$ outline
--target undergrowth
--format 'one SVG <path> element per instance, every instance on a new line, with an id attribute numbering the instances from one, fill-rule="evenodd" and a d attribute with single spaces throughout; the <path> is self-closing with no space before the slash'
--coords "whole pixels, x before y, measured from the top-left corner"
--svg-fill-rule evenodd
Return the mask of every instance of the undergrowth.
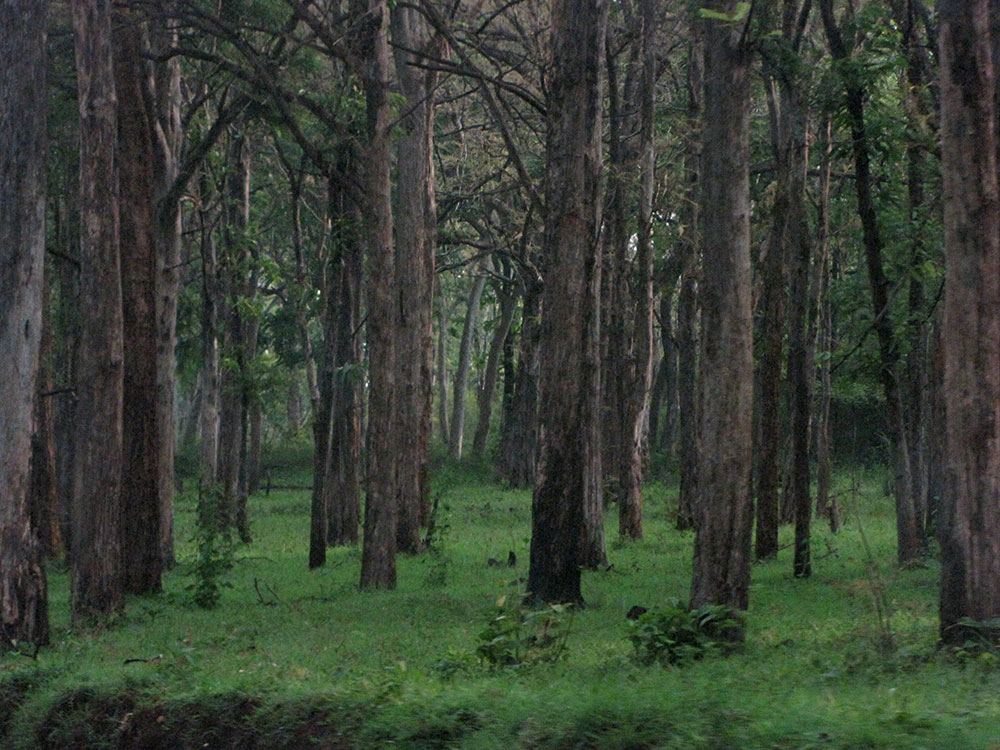
<path id="1" fill-rule="evenodd" d="M 839 477 L 834 491 L 856 498 L 842 530 L 836 537 L 817 524 L 812 544 L 837 552 L 815 561 L 812 579 L 794 579 L 789 553 L 753 567 L 749 609 L 741 625 L 745 645 L 732 652 L 718 636 L 731 625 L 728 612 L 686 610 L 693 535 L 674 530 L 676 486 L 659 479 L 645 489 L 644 540 L 615 542 L 615 508 L 608 513 L 609 569 L 583 572 L 584 607 L 565 610 L 521 608 L 529 549 L 531 493 L 509 490 L 488 479 L 488 466 L 442 462 L 434 465 L 432 493 L 438 498 L 438 529 L 428 539 L 429 553 L 398 558 L 398 588 L 390 592 L 359 592 L 359 549 L 330 549 L 326 567 L 308 572 L 308 491 L 273 489 L 250 498 L 256 538 L 216 578 L 218 597 L 212 610 L 196 606 L 187 587 L 204 553 L 197 536 L 197 497 L 189 491 L 177 499 L 178 566 L 166 576 L 163 595 L 130 600 L 124 616 L 98 630 L 75 630 L 69 625 L 68 576 L 63 566 L 49 565 L 53 643 L 36 654 L 0 655 L 0 748 L 66 747 L 224 748 L 695 748 L 990 748 L 1000 744 L 1000 664 L 989 648 L 937 649 L 938 565 L 932 558 L 922 567 L 895 569 L 893 508 L 881 492 L 881 473 Z M 285 452 L 276 484 L 297 484 L 308 476 L 308 455 Z M 632 625 L 625 617 L 637 604 L 650 610 Z M 791 529 L 784 528 L 780 542 L 791 545 Z"/>

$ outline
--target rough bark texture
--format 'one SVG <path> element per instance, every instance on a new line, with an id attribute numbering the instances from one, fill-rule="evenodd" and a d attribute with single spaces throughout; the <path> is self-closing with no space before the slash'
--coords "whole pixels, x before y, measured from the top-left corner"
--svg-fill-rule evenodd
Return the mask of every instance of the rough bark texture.
<path id="1" fill-rule="evenodd" d="M 741 25 L 707 19 L 705 23 L 705 117 L 703 134 L 702 203 L 704 214 L 704 269 L 701 289 L 702 329 L 696 517 L 691 607 L 712 603 L 746 610 L 749 594 L 752 511 L 749 482 L 751 469 L 752 385 L 748 148 L 749 58 L 741 38 Z M 733 16 L 738 5 L 734 0 L 709 3 L 711 9 Z"/>
<path id="2" fill-rule="evenodd" d="M 1000 640 L 995 618 L 1000 617 L 1000 515 L 996 512 L 1000 493 L 1000 212 L 995 139 L 997 135 L 995 99 L 996 75 L 992 59 L 988 0 L 943 0 L 940 4 L 941 122 L 945 215 L 946 281 L 944 324 L 944 386 L 947 464 L 945 509 L 941 532 L 942 566 L 940 625 L 942 641 L 962 644 L 974 629 L 963 625 L 963 618 L 979 621 L 994 620 L 988 631 L 994 641 Z"/>
<path id="3" fill-rule="evenodd" d="M 696 192 L 700 181 L 701 139 L 700 135 L 704 90 L 704 47 L 700 25 L 695 22 L 692 30 L 693 40 L 689 49 L 688 72 L 689 95 L 687 119 L 689 129 L 685 154 L 685 178 L 687 195 L 682 208 L 682 219 L 685 227 L 681 249 L 683 255 L 677 319 L 678 379 L 678 449 L 680 468 L 680 482 L 676 525 L 679 530 L 691 529 L 694 525 L 697 476 L 697 439 L 699 426 L 697 389 L 698 354 L 698 272 L 701 249 L 700 207 Z"/>
<path id="4" fill-rule="evenodd" d="M 47 364 L 52 358 L 51 314 L 46 312 L 50 309 L 50 280 L 46 272 L 42 285 L 42 320 L 40 366 L 35 390 L 34 409 L 34 426 L 31 443 L 31 473 L 30 506 L 31 522 L 39 542 L 41 557 L 52 558 L 62 556 L 62 545 L 60 523 L 61 509 L 57 487 L 53 407 L 50 393 L 53 389 L 51 369 Z"/>
<path id="5" fill-rule="evenodd" d="M 119 246 L 116 102 L 111 44 L 111 3 L 107 0 L 81 0 L 72 5 L 76 52 L 78 100 L 80 120 L 80 195 L 81 233 L 80 312 L 81 336 L 76 388 L 76 448 L 72 502 L 71 607 L 74 622 L 117 612 L 123 607 L 122 565 L 120 547 L 122 455 L 122 400 L 123 378 L 122 299 Z"/>
<path id="6" fill-rule="evenodd" d="M 542 355 L 539 380 L 539 455 L 532 509 L 532 529 L 528 590 L 532 596 L 545 602 L 580 602 L 580 566 L 595 557 L 596 533 L 602 526 L 593 523 L 593 515 L 602 513 L 599 420 L 600 396 L 599 328 L 600 259 L 598 246 L 602 91 L 601 77 L 608 6 L 603 0 L 555 1 L 552 8 L 553 66 L 549 88 L 544 259 L 544 297 L 540 350 Z"/>
<path id="7" fill-rule="evenodd" d="M 123 462 L 121 510 L 123 583 L 126 593 L 140 594 L 160 591 L 163 565 L 159 482 L 163 476 L 158 464 L 163 456 L 159 443 L 162 433 L 158 424 L 158 407 L 156 287 L 157 282 L 152 123 L 146 105 L 148 85 L 144 59 L 143 27 L 134 15 L 123 11 L 117 15 L 113 36 L 116 93 L 118 98 L 118 160 L 120 187 L 120 235 L 123 311 L 124 373 L 123 396 Z"/>
<path id="8" fill-rule="evenodd" d="M 427 48 L 429 36 L 416 9 L 399 5 L 392 10 L 391 22 L 397 78 L 406 101 L 401 136 L 398 140 L 396 227 L 396 282 L 399 294 L 399 318 L 397 334 L 397 449 L 399 453 L 397 542 L 401 551 L 416 552 L 420 547 L 420 526 L 429 511 L 428 450 L 431 429 L 433 352 L 432 333 L 436 215 L 433 152 L 434 93 L 437 80 L 437 72 L 417 67 L 419 57 L 416 51 Z"/>
<path id="9" fill-rule="evenodd" d="M 396 472 L 395 405 L 395 338 L 397 297 L 395 280 L 390 172 L 390 129 L 392 125 L 389 106 L 389 51 L 387 37 L 389 14 L 386 0 L 359 0 L 355 5 L 367 12 L 355 14 L 357 28 L 353 30 L 361 55 L 361 77 L 367 106 L 367 148 L 364 156 L 363 177 L 367 202 L 363 209 L 368 248 L 368 283 L 369 413 L 367 443 L 367 486 L 360 586 L 364 589 L 390 589 L 396 585 L 396 505 L 395 476 Z"/>
<path id="10" fill-rule="evenodd" d="M 0 109 L 0 265 L 0 359 L 0 569 L 0 651 L 20 641 L 41 645 L 48 642 L 49 632 L 45 574 L 37 541 L 30 524 L 29 489 L 32 426 L 42 329 L 42 294 L 45 235 L 46 82 L 45 78 L 46 2 L 22 0 L 0 4 Z"/>

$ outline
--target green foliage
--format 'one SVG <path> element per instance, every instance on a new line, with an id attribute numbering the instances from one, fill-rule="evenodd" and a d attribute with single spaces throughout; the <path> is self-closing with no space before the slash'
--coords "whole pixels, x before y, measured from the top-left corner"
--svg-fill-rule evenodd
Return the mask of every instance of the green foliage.
<path id="1" fill-rule="evenodd" d="M 479 643 L 475 651 L 481 663 L 489 668 L 508 667 L 518 669 L 557 661 L 565 655 L 567 642 L 572 626 L 574 610 L 573 606 L 552 604 L 542 608 L 531 607 L 504 595 L 498 600 L 495 612 L 485 627 L 477 636 Z"/>
<path id="2" fill-rule="evenodd" d="M 191 570 L 192 583 L 188 587 L 193 603 L 204 609 L 211 609 L 217 606 L 221 597 L 221 588 L 230 585 L 220 580 L 233 566 L 235 545 L 224 493 L 218 484 L 199 491 L 194 531 L 196 554 Z"/>
<path id="3" fill-rule="evenodd" d="M 746 628 L 741 616 L 724 605 L 707 604 L 693 610 L 688 609 L 677 598 L 670 598 L 663 607 L 654 608 L 629 622 L 629 639 L 634 649 L 634 658 L 643 665 L 683 666 L 716 652 L 729 652 L 733 646 L 734 634 Z"/>

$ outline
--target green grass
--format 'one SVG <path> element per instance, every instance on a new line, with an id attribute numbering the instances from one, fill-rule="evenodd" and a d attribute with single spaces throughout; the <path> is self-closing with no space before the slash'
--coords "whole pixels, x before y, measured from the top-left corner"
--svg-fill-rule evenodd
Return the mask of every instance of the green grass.
<path id="1" fill-rule="evenodd" d="M 789 547 L 775 561 L 754 566 L 746 647 L 728 658 L 714 656 L 683 668 L 641 667 L 633 659 L 624 616 L 630 607 L 688 596 L 692 535 L 672 528 L 676 486 L 660 479 L 646 487 L 645 540 L 619 542 L 613 508 L 607 524 L 610 571 L 584 573 L 586 608 L 574 615 L 564 659 L 523 669 L 486 669 L 473 654 L 499 597 L 519 594 L 527 573 L 531 493 L 507 491 L 493 482 L 483 466 L 440 463 L 432 475 L 445 531 L 435 554 L 399 558 L 398 590 L 378 593 L 358 592 L 359 549 L 331 549 L 325 568 L 307 572 L 308 492 L 276 490 L 250 499 L 254 544 L 239 548 L 218 608 L 207 612 L 189 604 L 194 498 L 183 494 L 177 501 L 178 567 L 167 576 L 163 596 L 133 599 L 121 619 L 98 630 L 76 631 L 69 628 L 67 575 L 58 563 L 49 566 L 53 643 L 33 660 L 15 653 L 0 657 L 0 732 L 4 747 L 321 748 L 990 748 L 1000 745 L 1000 672 L 994 658 L 962 659 L 936 651 L 938 564 L 896 571 L 893 521 L 880 474 L 863 475 L 855 498 L 849 475 L 838 476 L 845 528 L 836 536 L 815 524 L 813 578 L 793 579 Z M 281 476 L 308 482 L 308 454 L 288 452 L 281 456 Z M 889 621 L 875 616 L 874 596 L 889 604 Z M 862 525 L 874 558 L 869 561 L 858 527 Z M 518 556 L 516 568 L 505 567 L 510 550 Z M 791 543 L 790 529 L 782 529 L 782 545 Z"/>

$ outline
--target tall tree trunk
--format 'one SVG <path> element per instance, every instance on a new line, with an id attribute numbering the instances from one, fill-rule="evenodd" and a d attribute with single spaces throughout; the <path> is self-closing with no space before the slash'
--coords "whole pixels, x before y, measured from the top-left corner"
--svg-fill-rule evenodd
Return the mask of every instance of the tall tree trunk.
<path id="1" fill-rule="evenodd" d="M 72 5 L 76 53 L 78 100 L 80 119 L 80 191 L 81 233 L 80 310 L 81 336 L 76 388 L 76 451 L 73 483 L 72 530 L 71 611 L 74 622 L 117 612 L 124 606 L 120 533 L 121 513 L 123 348 L 122 337 L 122 292 L 119 250 L 118 181 L 115 152 L 117 134 L 116 113 L 117 108 L 111 45 L 111 3 L 107 0 L 81 0 Z"/>
<path id="2" fill-rule="evenodd" d="M 184 134 L 181 119 L 181 73 L 179 56 L 171 56 L 153 64 L 153 98 L 156 121 L 154 172 L 156 200 L 155 233 L 157 273 L 156 315 L 158 336 L 156 355 L 157 385 L 158 391 L 156 407 L 160 454 L 157 464 L 160 475 L 158 481 L 162 556 L 165 567 L 173 566 L 174 560 L 173 511 L 175 437 L 174 433 L 175 365 L 177 310 L 180 287 L 181 235 L 180 188 L 187 188 L 188 178 L 179 179 L 180 157 Z M 150 24 L 151 42 L 154 53 L 176 45 L 177 25 L 161 14 L 156 14 Z"/>
<path id="3" fill-rule="evenodd" d="M 697 387 L 698 357 L 698 283 L 701 248 L 701 213 L 697 195 L 701 170 L 701 133 L 704 104 L 704 44 L 700 25 L 694 20 L 688 63 L 688 84 L 689 94 L 687 118 L 688 128 L 685 161 L 686 198 L 683 204 L 682 217 L 686 230 L 680 241 L 683 254 L 681 283 L 678 299 L 677 330 L 678 364 L 678 430 L 680 481 L 676 526 L 680 531 L 694 527 L 698 462 L 697 449 L 699 426 Z"/>
<path id="4" fill-rule="evenodd" d="M 742 26 L 710 18 L 705 20 L 705 117 L 703 129 L 702 206 L 704 213 L 704 273 L 700 291 L 702 315 L 701 373 L 699 387 L 700 438 L 698 444 L 697 495 L 691 607 L 712 603 L 747 609 L 750 577 L 750 539 L 753 510 L 750 494 L 752 409 L 752 354 L 749 231 L 749 53 L 741 37 Z M 729 16 L 737 14 L 736 0 L 715 0 L 708 7 Z"/>
<path id="5" fill-rule="evenodd" d="M 20 0 L 0 5 L 0 83 L 2 115 L 0 119 L 0 286 L 4 291 L 0 298 L 0 445 L 4 454 L 0 470 L 0 651 L 21 642 L 44 645 L 49 639 L 46 579 L 37 538 L 31 526 L 30 502 L 31 440 L 42 330 L 42 294 L 45 242 L 46 78 L 46 2 Z"/>
<path id="6" fill-rule="evenodd" d="M 940 22 L 942 171 L 944 183 L 946 278 L 944 325 L 944 395 L 946 412 L 947 488 L 942 534 L 942 573 L 939 629 L 943 642 L 961 644 L 985 631 L 963 623 L 964 618 L 991 624 L 984 626 L 991 641 L 1000 641 L 996 618 L 1000 617 L 1000 517 L 995 510 L 1000 493 L 1000 422 L 996 413 L 1000 398 L 1000 197 L 998 193 L 996 75 L 992 59 L 989 0 L 943 0 L 939 4 Z"/>
<path id="7" fill-rule="evenodd" d="M 419 51 L 431 45 L 421 16 L 417 9 L 400 5 L 392 9 L 391 22 L 397 78 L 406 101 L 406 113 L 402 121 L 403 135 L 398 141 L 396 231 L 396 267 L 400 317 L 397 334 L 397 450 L 399 454 L 397 543 L 400 551 L 415 552 L 421 547 L 420 526 L 429 509 L 428 462 L 433 397 L 432 384 L 433 356 L 432 334 L 436 209 L 433 151 L 434 96 L 437 80 L 437 71 L 419 67 Z"/>
<path id="8" fill-rule="evenodd" d="M 219 445 L 219 423 L 221 388 L 218 331 L 218 311 L 219 289 L 216 250 L 209 207 L 210 199 L 207 180 L 203 177 L 199 185 L 199 223 L 202 287 L 201 291 L 202 379 L 202 397 L 199 417 L 201 438 L 199 457 L 199 494 L 202 502 L 212 502 L 217 490 Z"/>
<path id="9" fill-rule="evenodd" d="M 534 598 L 547 602 L 581 602 L 580 569 L 604 554 L 602 529 L 601 464 L 599 428 L 600 393 L 599 310 L 600 276 L 599 242 L 600 210 L 602 82 L 607 6 L 604 0 L 555 0 L 552 9 L 552 69 L 547 107 L 548 117 L 543 315 L 540 343 L 539 416 L 540 445 L 533 501 L 528 590 Z"/>
<path id="10" fill-rule="evenodd" d="M 158 334 L 156 313 L 157 283 L 152 125 L 147 107 L 148 75 L 144 60 L 144 29 L 136 15 L 123 10 L 118 13 L 113 31 L 115 80 L 118 103 L 118 162 L 120 186 L 120 230 L 124 357 L 123 410 L 123 462 L 121 510 L 123 583 L 126 593 L 142 594 L 160 591 L 163 566 L 159 481 L 165 476 L 158 466 L 163 456 L 159 443 L 163 433 L 159 427 L 157 355 Z"/>
<path id="11" fill-rule="evenodd" d="M 389 104 L 389 52 L 387 36 L 389 13 L 386 0 L 355 0 L 356 38 L 361 60 L 360 74 L 365 94 L 367 110 L 367 147 L 364 160 L 363 177 L 367 202 L 363 210 L 368 244 L 368 285 L 369 411 L 367 441 L 367 487 L 360 586 L 364 589 L 390 589 L 396 586 L 396 510 L 395 375 L 396 297 L 390 171 L 390 130 L 392 126 Z"/>
<path id="12" fill-rule="evenodd" d="M 831 360 L 834 348 L 832 305 L 830 291 L 831 270 L 830 247 L 830 197 L 832 153 L 832 122 L 828 117 L 824 126 L 825 145 L 820 173 L 820 183 L 817 204 L 817 256 L 814 266 L 814 295 L 815 333 L 812 339 L 821 355 L 818 376 L 820 391 L 815 411 L 815 427 L 817 490 L 816 510 L 817 516 L 828 518 L 832 532 L 839 530 L 839 514 L 835 499 L 830 496 L 832 480 L 832 459 L 830 446 L 832 385 Z"/>
<path id="13" fill-rule="evenodd" d="M 652 140 L 652 111 L 655 70 L 650 41 L 654 23 L 652 3 L 644 2 L 631 22 L 638 32 L 638 42 L 628 61 L 623 89 L 620 95 L 615 82 L 615 61 L 609 57 L 609 94 L 612 138 L 604 235 L 607 277 L 602 284 L 607 294 L 604 338 L 606 351 L 602 380 L 604 395 L 604 471 L 611 497 L 605 499 L 619 503 L 619 534 L 635 539 L 642 538 L 642 451 L 652 369 L 652 274 L 651 225 L 653 153 Z M 632 232 L 627 218 L 633 195 L 637 193 L 639 210 L 633 271 L 630 261 Z"/>
<path id="14" fill-rule="evenodd" d="M 363 251 L 360 237 L 350 231 L 344 239 L 338 269 L 335 320 L 337 349 L 335 353 L 338 369 L 333 378 L 333 428 L 330 440 L 327 491 L 328 545 L 352 545 L 357 543 L 360 519 L 362 418 L 363 406 L 363 378 L 358 374 L 363 362 L 361 327 L 361 302 L 363 283 Z M 357 207 L 341 205 L 341 214 L 350 211 L 351 225 L 361 225 Z"/>
<path id="15" fill-rule="evenodd" d="M 481 297 L 485 286 L 486 275 L 479 275 L 474 278 L 469 294 L 459 353 L 459 357 L 453 385 L 453 406 L 451 416 L 451 431 L 449 437 L 449 454 L 454 461 L 462 457 L 464 431 L 466 394 L 472 357 L 472 341 L 478 320 Z"/>
<path id="16" fill-rule="evenodd" d="M 919 558 L 923 544 L 916 521 L 903 401 L 899 381 L 899 348 L 895 339 L 889 308 L 889 282 L 885 274 L 882 257 L 883 247 L 872 191 L 873 182 L 870 165 L 870 147 L 865 122 L 865 92 L 863 83 L 850 67 L 843 67 L 846 104 L 851 132 L 855 172 L 855 187 L 865 249 L 866 261 L 873 302 L 874 326 L 879 341 L 880 359 L 879 377 L 887 405 L 887 424 L 893 449 L 897 519 L 897 555 L 900 563 L 908 563 Z M 831 0 L 820 0 L 823 21 L 832 54 L 836 61 L 848 60 L 849 53 L 835 19 Z"/>
<path id="17" fill-rule="evenodd" d="M 61 555 L 62 545 L 60 522 L 61 509 L 57 489 L 53 411 L 50 391 L 54 390 L 51 369 L 48 365 L 52 358 L 52 343 L 50 300 L 50 280 L 46 271 L 42 284 L 42 314 L 40 352 L 40 366 L 35 391 L 31 456 L 30 505 L 31 522 L 37 536 L 42 557 L 53 558 Z"/>

